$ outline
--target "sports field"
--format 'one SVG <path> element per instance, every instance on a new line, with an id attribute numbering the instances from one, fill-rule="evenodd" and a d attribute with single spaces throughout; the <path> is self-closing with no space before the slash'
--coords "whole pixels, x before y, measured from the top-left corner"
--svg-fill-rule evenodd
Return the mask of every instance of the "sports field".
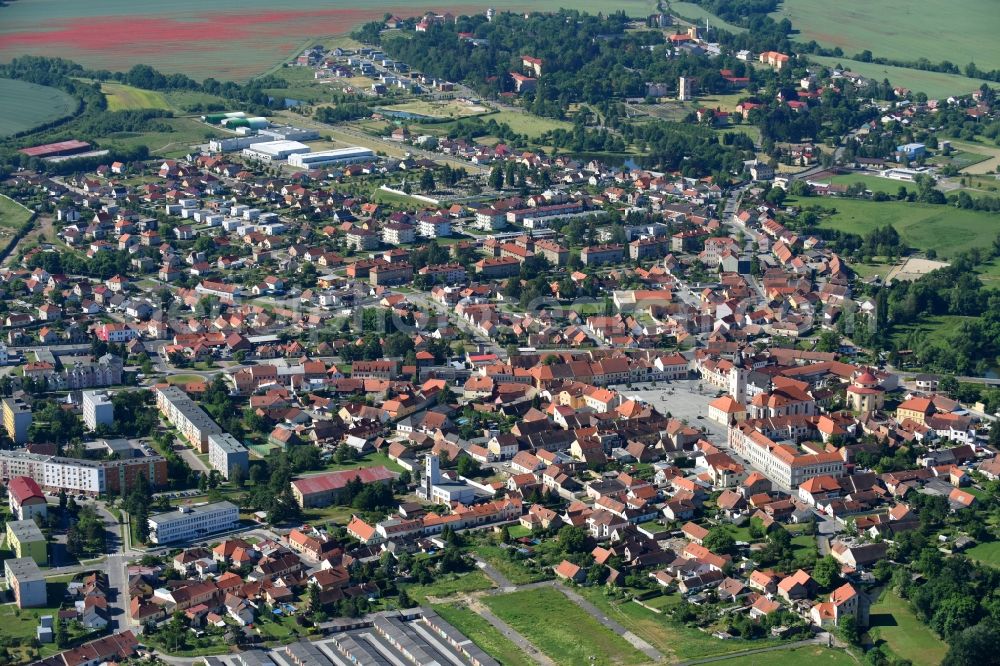
<path id="1" fill-rule="evenodd" d="M 879 599 L 870 609 L 870 634 L 874 640 L 883 640 L 895 654 L 904 659 L 908 659 L 916 666 L 935 666 L 941 663 L 947 651 L 947 644 L 938 638 L 930 628 L 919 621 L 905 601 L 892 591 L 885 591 Z"/>
<path id="2" fill-rule="evenodd" d="M 980 87 L 982 80 L 944 73 L 862 62 L 843 57 L 828 57 L 808 55 L 809 59 L 829 67 L 842 66 L 849 70 L 878 81 L 888 79 L 892 85 L 907 88 L 915 92 L 924 92 L 930 98 L 942 98 L 950 95 L 967 94 Z"/>
<path id="3" fill-rule="evenodd" d="M 835 3 L 824 0 L 783 0 L 775 18 L 789 18 L 801 41 L 815 40 L 828 47 L 841 47 L 848 57 L 867 49 L 875 55 L 902 61 L 915 61 L 922 57 L 934 63 L 947 60 L 963 68 L 968 62 L 975 62 L 981 70 L 1000 69 L 1000 42 L 995 38 L 1000 31 L 1000 15 L 995 0 L 920 0 L 841 0 Z"/>
<path id="4" fill-rule="evenodd" d="M 102 83 L 101 89 L 107 99 L 108 110 L 113 111 L 139 109 L 169 109 L 170 105 L 161 93 L 155 91 L 145 90 L 122 84 L 114 83 Z"/>
<path id="5" fill-rule="evenodd" d="M 347 33 L 363 22 L 382 18 L 386 12 L 415 17 L 427 10 L 449 11 L 457 15 L 484 12 L 487 5 L 458 0 L 420 1 L 411 4 L 390 0 L 291 0 L 277 4 L 269 0 L 176 0 L 170 3 L 147 3 L 130 0 L 46 0 L 42 2 L 15 2 L 0 6 L 0 61 L 27 54 L 66 57 L 88 66 L 122 71 L 138 63 L 150 64 L 165 72 L 184 72 L 199 80 L 210 76 L 225 80 L 244 80 L 267 71 L 311 44 Z M 597 0 L 501 0 L 489 3 L 497 9 L 555 10 L 564 7 L 596 12 L 609 10 L 608 4 Z M 655 9 L 653 0 L 619 0 L 613 8 L 643 17 Z"/>
<path id="6" fill-rule="evenodd" d="M 59 89 L 11 79 L 0 79 L 0 137 L 22 132 L 69 115 L 77 109 L 77 100 Z"/>
<path id="7" fill-rule="evenodd" d="M 643 655 L 622 638 L 603 626 L 558 590 L 550 588 L 536 589 L 489 597 L 484 600 L 493 612 L 519 632 L 558 664 L 572 666 L 589 666 L 593 664 L 641 664 L 649 662 Z"/>
<path id="8" fill-rule="evenodd" d="M 878 202 L 849 199 L 810 199 L 796 201 L 801 205 L 819 205 L 826 209 L 833 208 L 838 212 L 824 219 L 819 226 L 862 235 L 879 226 L 892 225 L 908 246 L 921 250 L 935 249 L 939 257 L 946 258 L 964 250 L 990 245 L 1000 231 L 1000 215 L 986 212 L 958 209 L 945 205 L 920 204 L 901 201 Z M 913 190 L 913 183 L 901 183 Z"/>

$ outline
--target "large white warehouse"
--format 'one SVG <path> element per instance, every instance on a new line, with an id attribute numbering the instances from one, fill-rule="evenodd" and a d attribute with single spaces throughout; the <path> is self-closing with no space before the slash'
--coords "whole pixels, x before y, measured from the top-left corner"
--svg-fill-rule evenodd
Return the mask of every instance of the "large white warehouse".
<path id="1" fill-rule="evenodd" d="M 311 148 L 304 144 L 297 141 L 283 140 L 277 141 L 267 141 L 253 144 L 253 145 L 244 149 L 243 154 L 248 157 L 268 162 L 286 159 L 293 155 L 310 152 Z"/>
<path id="2" fill-rule="evenodd" d="M 351 147 L 340 149 L 321 151 L 307 154 L 299 153 L 290 156 L 287 163 L 291 166 L 305 168 L 315 168 L 333 165 L 339 165 L 370 161 L 375 159 L 375 153 L 370 149 L 358 147 Z"/>

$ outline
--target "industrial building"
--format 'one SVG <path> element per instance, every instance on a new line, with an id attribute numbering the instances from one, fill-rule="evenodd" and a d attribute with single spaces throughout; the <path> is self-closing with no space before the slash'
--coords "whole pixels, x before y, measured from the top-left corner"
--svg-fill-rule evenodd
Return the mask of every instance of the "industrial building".
<path id="1" fill-rule="evenodd" d="M 101 425 L 106 425 L 111 426 L 114 421 L 114 408 L 109 394 L 105 391 L 84 391 L 82 399 L 82 405 L 83 419 L 85 424 L 89 430 L 94 431 Z"/>
<path id="2" fill-rule="evenodd" d="M 4 571 L 8 587 L 13 593 L 18 608 L 44 607 L 47 603 L 46 583 L 37 563 L 29 557 L 11 558 L 4 561 Z"/>
<path id="3" fill-rule="evenodd" d="M 399 476 L 382 465 L 367 468 L 350 469 L 315 475 L 295 480 L 291 482 L 292 491 L 299 505 L 304 508 L 330 506 L 347 486 L 349 482 L 357 478 L 364 484 L 377 483 L 391 483 Z"/>
<path id="4" fill-rule="evenodd" d="M 249 453 L 245 446 L 229 433 L 212 434 L 208 438 L 209 461 L 213 469 L 219 471 L 222 477 L 228 480 L 233 469 L 240 468 L 246 479 L 249 463 Z"/>
<path id="5" fill-rule="evenodd" d="M 175 426 L 185 439 L 191 444 L 198 447 L 201 453 L 208 453 L 208 439 L 210 435 L 223 433 L 222 428 L 217 424 L 182 390 L 173 386 L 156 388 L 157 406 L 159 410 L 170 423 Z"/>
<path id="6" fill-rule="evenodd" d="M 293 155 L 307 153 L 311 151 L 310 147 L 297 141 L 277 140 L 279 141 L 268 141 L 256 143 L 249 147 L 243 149 L 242 154 L 247 157 L 267 163 L 274 161 L 286 160 Z"/>
<path id="7" fill-rule="evenodd" d="M 308 169 L 335 165 L 345 165 L 354 163 L 371 161 L 375 159 L 375 154 L 371 149 L 356 147 L 322 151 L 312 153 L 298 153 L 291 155 L 288 159 L 288 165 Z"/>
<path id="8" fill-rule="evenodd" d="M 234 529 L 239 521 L 239 512 L 237 506 L 226 501 L 191 507 L 183 506 L 177 510 L 153 515 L 148 518 L 151 543 L 164 544 L 200 539 L 212 534 Z"/>

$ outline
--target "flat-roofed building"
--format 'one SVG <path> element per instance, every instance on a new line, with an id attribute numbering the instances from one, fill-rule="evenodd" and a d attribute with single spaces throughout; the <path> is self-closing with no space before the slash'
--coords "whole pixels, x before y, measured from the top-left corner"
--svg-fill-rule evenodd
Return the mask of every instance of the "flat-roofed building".
<path id="1" fill-rule="evenodd" d="M 157 407 L 164 416 L 182 435 L 188 442 L 199 449 L 201 453 L 208 453 L 208 436 L 214 434 L 222 434 L 222 428 L 217 424 L 182 390 L 173 386 L 156 388 Z"/>
<path id="2" fill-rule="evenodd" d="M 229 433 L 212 434 L 208 437 L 209 461 L 212 467 L 228 480 L 234 469 L 239 468 L 243 473 L 243 479 L 247 476 L 249 461 L 249 453 L 245 446 Z"/>
<path id="3" fill-rule="evenodd" d="M 103 425 L 111 426 L 114 421 L 114 408 L 109 394 L 105 391 L 83 391 L 82 404 L 83 419 L 86 426 L 92 431 L 96 431 L 98 426 Z"/>
<path id="4" fill-rule="evenodd" d="M 32 414 L 31 407 L 19 398 L 4 398 L 2 407 L 4 427 L 8 435 L 15 444 L 25 444 L 28 440 L 28 432 L 32 422 Z"/>
<path id="5" fill-rule="evenodd" d="M 345 148 L 307 153 L 297 153 L 289 156 L 288 161 L 289 166 L 311 169 L 336 165 L 345 165 L 354 163 L 374 161 L 376 157 L 374 152 L 370 149 L 358 147 Z"/>
<path id="6" fill-rule="evenodd" d="M 149 516 L 150 542 L 157 544 L 166 544 L 199 539 L 216 533 L 233 529 L 237 526 L 239 519 L 238 506 L 226 501 L 191 507 L 182 506 L 177 510 Z"/>
<path id="7" fill-rule="evenodd" d="M 4 571 L 8 587 L 12 591 L 18 608 L 44 607 L 47 603 L 46 584 L 38 565 L 32 558 L 28 557 L 10 558 L 4 561 Z"/>
<path id="8" fill-rule="evenodd" d="M 13 551 L 18 558 L 30 558 L 40 565 L 46 565 L 48 561 L 47 552 L 47 543 L 45 537 L 34 520 L 17 520 L 8 522 L 6 526 L 7 542 L 7 548 Z"/>

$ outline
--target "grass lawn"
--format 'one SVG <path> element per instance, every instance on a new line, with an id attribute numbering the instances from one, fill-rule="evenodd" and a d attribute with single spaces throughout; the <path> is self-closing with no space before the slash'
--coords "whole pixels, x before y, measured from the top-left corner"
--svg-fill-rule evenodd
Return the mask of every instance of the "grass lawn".
<path id="1" fill-rule="evenodd" d="M 823 219 L 820 227 L 863 235 L 879 226 L 892 225 L 899 233 L 904 243 L 919 250 L 936 249 L 939 257 L 946 258 L 965 250 L 989 245 L 1000 231 L 1000 215 L 987 212 L 955 209 L 949 206 L 913 203 L 902 201 L 877 202 L 865 200 L 845 199 L 821 201 L 822 208 L 833 208 L 838 212 Z M 814 204 L 807 200 L 796 200 L 799 205 L 809 206 Z M 908 189 L 912 189 L 912 184 L 907 184 Z"/>
<path id="2" fill-rule="evenodd" d="M 894 344 L 903 346 L 911 333 L 919 331 L 928 337 L 931 341 L 943 346 L 946 340 L 956 333 L 964 322 L 974 320 L 974 317 L 943 315 L 925 316 L 920 322 L 912 324 L 902 325 L 894 327 L 892 336 Z"/>
<path id="3" fill-rule="evenodd" d="M 19 80 L 0 78 L 0 137 L 22 132 L 43 124 L 51 122 L 74 113 L 78 104 L 76 98 L 59 89 Z"/>
<path id="4" fill-rule="evenodd" d="M 861 278 L 866 279 L 876 275 L 885 278 L 888 274 L 895 266 L 896 264 L 879 261 L 864 263 L 853 263 L 849 265 Z"/>
<path id="5" fill-rule="evenodd" d="M 940 664 L 947 651 L 947 645 L 935 635 L 931 629 L 919 621 L 905 600 L 901 599 L 894 591 L 886 590 L 870 610 L 870 628 L 869 633 L 873 639 L 885 641 L 890 649 L 901 658 L 910 660 L 915 666 L 929 666 Z"/>
<path id="6" fill-rule="evenodd" d="M 527 654 L 479 615 L 461 604 L 444 604 L 432 606 L 434 610 L 447 622 L 470 639 L 482 649 L 506 666 L 530 666 L 535 663 L 529 658 Z"/>
<path id="7" fill-rule="evenodd" d="M 342 464 L 332 463 L 332 462 L 325 467 L 325 471 L 338 471 L 348 469 L 367 468 L 381 465 L 392 471 L 399 473 L 403 472 L 404 468 L 399 465 L 388 457 L 385 453 L 370 453 L 365 456 L 357 460 Z"/>
<path id="8" fill-rule="evenodd" d="M 473 550 L 477 556 L 490 564 L 515 585 L 519 585 L 542 581 L 553 577 L 551 572 L 547 570 L 536 570 L 521 562 L 511 561 L 500 547 L 487 545 L 477 545 Z"/>
<path id="9" fill-rule="evenodd" d="M 222 135 L 222 133 L 203 123 L 192 118 L 181 117 L 157 119 L 161 122 L 171 126 L 172 132 L 115 132 L 99 139 L 104 143 L 110 143 L 124 147 L 133 147 L 139 145 L 147 145 L 152 154 L 164 157 L 181 157 L 189 152 L 192 145 L 205 143 L 211 138 Z"/>
<path id="10" fill-rule="evenodd" d="M 967 551 L 966 554 L 971 558 L 982 563 L 996 568 L 1000 568 L 1000 541 L 979 544 Z"/>
<path id="11" fill-rule="evenodd" d="M 0 196 L 0 227 L 14 231 L 20 228 L 31 216 L 31 212 L 20 204 L 5 196 Z"/>
<path id="12" fill-rule="evenodd" d="M 167 383 L 174 385 L 193 383 L 203 381 L 203 377 L 199 375 L 189 374 L 178 374 L 176 375 L 171 375 L 167 377 Z"/>
<path id="13" fill-rule="evenodd" d="M 138 109 L 170 109 L 171 105 L 161 92 L 141 89 L 118 83 L 101 83 L 101 91 L 106 97 L 109 111 L 114 111 Z"/>
<path id="14" fill-rule="evenodd" d="M 558 590 L 549 587 L 490 597 L 483 600 L 491 610 L 559 664 L 575 665 L 606 664 L 635 664 L 646 663 L 645 657 L 622 638 L 603 626 Z"/>
<path id="15" fill-rule="evenodd" d="M 995 39 L 1000 22 L 995 3 L 990 0 L 964 0 L 959 4 L 946 0 L 923 0 L 919 5 L 919 12 L 909 0 L 881 0 L 876 3 L 865 0 L 842 0 L 834 4 L 823 0 L 783 0 L 774 16 L 777 20 L 788 17 L 799 34 L 794 39 L 805 42 L 814 39 L 825 46 L 842 48 L 845 54 L 852 55 L 869 48 L 874 55 L 904 61 L 915 61 L 919 56 L 936 63 L 946 60 L 964 67 L 965 63 L 974 62 L 982 69 L 988 70 L 1000 67 L 1000 46 Z M 942 32 L 962 36 L 954 44 L 937 38 Z M 887 25 L 885 17 L 891 17 L 891 25 Z M 955 92 L 968 93 L 971 88 Z M 919 50 L 913 49 L 916 43 L 920 44 Z"/>
<path id="16" fill-rule="evenodd" d="M 415 585 L 407 586 L 407 591 L 411 597 L 422 604 L 426 602 L 428 597 L 441 598 L 463 593 L 480 591 L 490 589 L 494 586 L 491 580 L 480 570 L 474 570 L 464 574 L 450 574 L 427 585 Z"/>
<path id="17" fill-rule="evenodd" d="M 793 545 L 796 557 L 800 557 L 817 553 L 817 548 L 816 537 L 809 535 L 800 535 L 792 537 L 792 545 Z"/>
<path id="18" fill-rule="evenodd" d="M 697 629 L 672 624 L 668 617 L 653 612 L 630 601 L 619 602 L 609 599 L 601 588 L 580 588 L 576 591 L 586 598 L 609 617 L 648 642 L 666 655 L 673 657 L 672 661 L 703 658 L 751 649 L 780 645 L 781 641 L 770 639 L 750 642 L 737 639 L 723 641 Z M 653 599 L 650 605 L 665 609 L 682 602 L 676 594 Z"/>
<path id="19" fill-rule="evenodd" d="M 555 129 L 572 129 L 572 124 L 565 121 L 541 117 L 525 112 L 504 110 L 483 117 L 484 120 L 493 119 L 498 123 L 507 124 L 516 132 L 532 138 L 537 138 L 543 133 Z"/>
<path id="20" fill-rule="evenodd" d="M 826 178 L 816 179 L 822 182 L 850 186 L 856 183 L 863 183 L 867 189 L 873 192 L 883 192 L 894 196 L 898 191 L 900 186 L 910 185 L 899 181 L 868 174 L 854 173 L 848 173 L 846 174 L 841 174 Z"/>
<path id="21" fill-rule="evenodd" d="M 805 663 L 817 666 L 855 666 L 860 662 L 846 651 L 819 646 L 806 646 L 787 650 L 775 651 L 753 655 L 748 655 L 722 660 L 716 663 L 729 665 L 752 666 L 799 666 Z"/>

